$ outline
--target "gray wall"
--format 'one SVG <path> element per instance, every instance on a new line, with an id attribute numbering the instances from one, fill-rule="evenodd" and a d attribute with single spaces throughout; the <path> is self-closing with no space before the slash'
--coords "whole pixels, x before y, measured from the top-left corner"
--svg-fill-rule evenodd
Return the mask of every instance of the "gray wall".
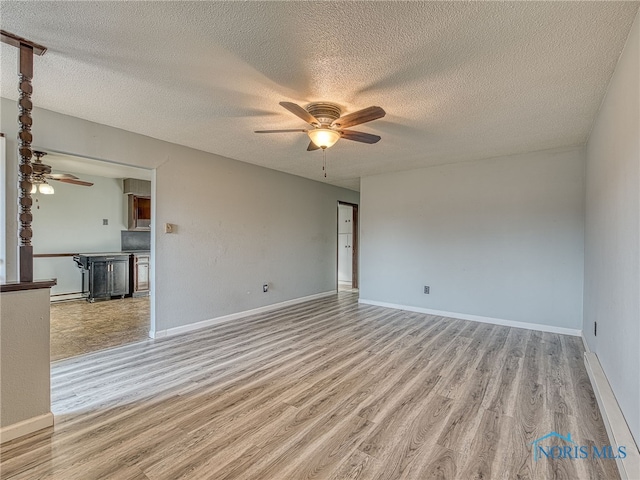
<path id="1" fill-rule="evenodd" d="M 574 329 L 582 327 L 584 151 L 580 149 L 541 152 L 369 177 L 361 179 L 361 299 L 450 312 Z M 423 293 L 424 284 L 432 287 L 429 296 Z"/>
<path id="2" fill-rule="evenodd" d="M 75 174 L 83 180 L 95 183 L 90 187 L 86 187 L 51 181 L 56 193 L 52 195 L 35 194 L 39 208 L 33 208 L 34 237 L 33 244 L 35 254 L 42 254 L 120 251 L 120 242 L 121 230 L 126 229 L 124 198 L 121 179 L 100 177 L 83 174 Z M 58 284 L 51 289 L 51 294 L 56 295 L 81 292 L 81 272 L 71 257 L 34 258 L 34 278 L 57 278 Z M 103 225 L 103 219 L 108 219 L 108 225 Z"/>
<path id="3" fill-rule="evenodd" d="M 16 292 L 5 292 L 0 295 L 0 315 L 3 319 L 0 323 L 0 427 L 6 427 L 50 412 L 50 387 L 49 310 L 49 288 Z"/>
<path id="4" fill-rule="evenodd" d="M 585 251 L 584 334 L 590 347 L 597 355 L 637 443 L 640 444 L 640 201 L 640 98 L 639 94 L 640 76 L 640 17 L 637 17 L 609 86 L 608 91 L 594 126 L 587 146 Z M 595 321 L 599 323 L 596 338 L 593 328 Z"/>
<path id="5" fill-rule="evenodd" d="M 358 200 L 357 193 L 227 159 L 201 154 L 191 156 L 188 163 L 181 160 L 167 162 L 157 168 L 157 226 L 166 221 L 177 225 L 176 234 L 157 233 L 156 268 L 157 316 L 160 330 L 183 325 L 186 311 L 191 321 L 202 320 L 335 289 L 337 274 L 337 200 Z M 269 292 L 265 294 L 261 290 L 264 283 L 269 283 Z"/>
<path id="6" fill-rule="evenodd" d="M 42 109 L 34 109 L 34 145 L 60 152 L 147 168 L 157 168 L 155 175 L 157 197 L 154 205 L 155 271 L 156 331 L 336 289 L 337 200 L 358 203 L 358 193 L 248 164 Z M 2 129 L 7 135 L 7 194 L 9 198 L 8 226 L 9 253 L 15 250 L 15 221 L 16 107 L 14 102 L 2 98 Z M 177 233 L 163 234 L 163 223 L 177 224 Z M 8 258 L 8 275 L 15 274 L 15 258 Z M 271 284 L 269 293 L 261 293 L 264 281 Z"/>

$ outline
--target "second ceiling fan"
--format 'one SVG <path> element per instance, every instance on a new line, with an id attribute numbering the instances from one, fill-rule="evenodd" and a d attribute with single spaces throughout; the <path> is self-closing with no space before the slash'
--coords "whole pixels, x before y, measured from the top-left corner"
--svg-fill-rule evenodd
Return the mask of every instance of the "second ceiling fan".
<path id="1" fill-rule="evenodd" d="M 306 109 L 292 102 L 280 102 L 280 105 L 312 126 L 314 128 L 306 129 L 260 130 L 254 133 L 279 133 L 298 132 L 307 133 L 311 141 L 306 151 L 329 148 L 341 138 L 354 141 L 371 144 L 378 142 L 381 138 L 380 136 L 352 130 L 345 130 L 346 128 L 364 123 L 384 117 L 386 113 L 380 106 L 372 106 L 341 117 L 341 109 L 338 105 L 327 102 L 315 102 L 308 105 Z"/>
<path id="2" fill-rule="evenodd" d="M 51 172 L 52 169 L 50 165 L 44 164 L 42 161 L 42 157 L 48 154 L 46 152 L 33 150 L 33 154 L 35 158 L 32 164 L 33 172 L 31 176 L 32 187 L 31 194 L 37 193 L 38 191 L 43 194 L 54 194 L 54 189 L 46 180 L 53 180 L 66 183 L 83 186 L 92 186 L 94 183 L 84 181 L 73 175 L 65 173 L 57 174 Z"/>

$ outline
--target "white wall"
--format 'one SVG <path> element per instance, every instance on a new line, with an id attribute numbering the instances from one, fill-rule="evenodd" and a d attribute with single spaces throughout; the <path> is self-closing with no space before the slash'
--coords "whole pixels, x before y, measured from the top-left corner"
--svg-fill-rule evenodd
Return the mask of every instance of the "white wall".
<path id="1" fill-rule="evenodd" d="M 162 330 L 318 293 L 334 290 L 336 285 L 337 200 L 358 203 L 359 193 L 259 167 L 61 114 L 36 108 L 33 113 L 34 146 L 46 149 L 146 168 L 155 168 L 156 198 L 152 237 L 157 241 L 151 257 L 155 263 L 153 293 L 156 304 L 156 330 Z M 16 210 L 15 205 L 16 185 L 16 104 L 2 98 L 2 130 L 7 134 L 7 194 L 11 201 L 7 219 L 9 250 L 15 252 Z M 177 224 L 177 233 L 163 234 L 163 223 Z M 16 275 L 15 258 L 8 258 L 8 274 Z M 263 282 L 271 283 L 269 293 L 262 293 Z"/>
<path id="2" fill-rule="evenodd" d="M 56 192 L 52 195 L 45 195 L 38 193 L 34 195 L 33 220 L 34 237 L 33 242 L 34 254 L 83 253 L 120 251 L 120 242 L 121 231 L 126 229 L 124 198 L 121 179 L 92 176 L 84 174 L 75 174 L 82 179 L 94 183 L 91 187 L 80 186 L 50 181 Z M 57 278 L 58 284 L 51 289 L 51 296 L 81 292 L 81 271 L 76 265 L 71 257 L 34 258 L 34 278 Z M 108 219 L 108 225 L 103 225 L 103 219 Z M 46 164 L 46 155 L 43 160 Z"/>
<path id="3" fill-rule="evenodd" d="M 547 151 L 369 177 L 361 179 L 361 299 L 412 307 L 579 330 L 582 326 L 584 150 L 577 148 L 557 151 Z M 424 285 L 430 286 L 430 295 L 423 294 Z"/>
<path id="4" fill-rule="evenodd" d="M 590 136 L 587 148 L 585 253 L 584 334 L 592 351 L 596 353 L 636 441 L 640 445 L 640 125 L 640 15 L 634 23 Z M 596 320 L 598 324 L 597 337 L 593 329 Z"/>

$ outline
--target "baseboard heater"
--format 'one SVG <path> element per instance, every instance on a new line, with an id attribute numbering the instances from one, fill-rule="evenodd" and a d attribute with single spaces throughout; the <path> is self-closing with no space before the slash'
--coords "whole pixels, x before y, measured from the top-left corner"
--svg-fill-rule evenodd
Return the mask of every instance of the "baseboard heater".
<path id="1" fill-rule="evenodd" d="M 72 292 L 55 294 L 50 295 L 51 302 L 57 302 L 69 300 L 84 299 L 85 295 L 80 291 L 76 292 Z"/>

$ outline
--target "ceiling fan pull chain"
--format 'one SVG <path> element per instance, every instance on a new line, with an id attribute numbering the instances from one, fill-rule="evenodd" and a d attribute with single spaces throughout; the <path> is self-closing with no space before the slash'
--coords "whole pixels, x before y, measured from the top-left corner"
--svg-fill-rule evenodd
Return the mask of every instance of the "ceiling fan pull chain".
<path id="1" fill-rule="evenodd" d="M 326 148 L 323 148 L 323 169 L 325 179 L 327 177 L 326 170 Z"/>

